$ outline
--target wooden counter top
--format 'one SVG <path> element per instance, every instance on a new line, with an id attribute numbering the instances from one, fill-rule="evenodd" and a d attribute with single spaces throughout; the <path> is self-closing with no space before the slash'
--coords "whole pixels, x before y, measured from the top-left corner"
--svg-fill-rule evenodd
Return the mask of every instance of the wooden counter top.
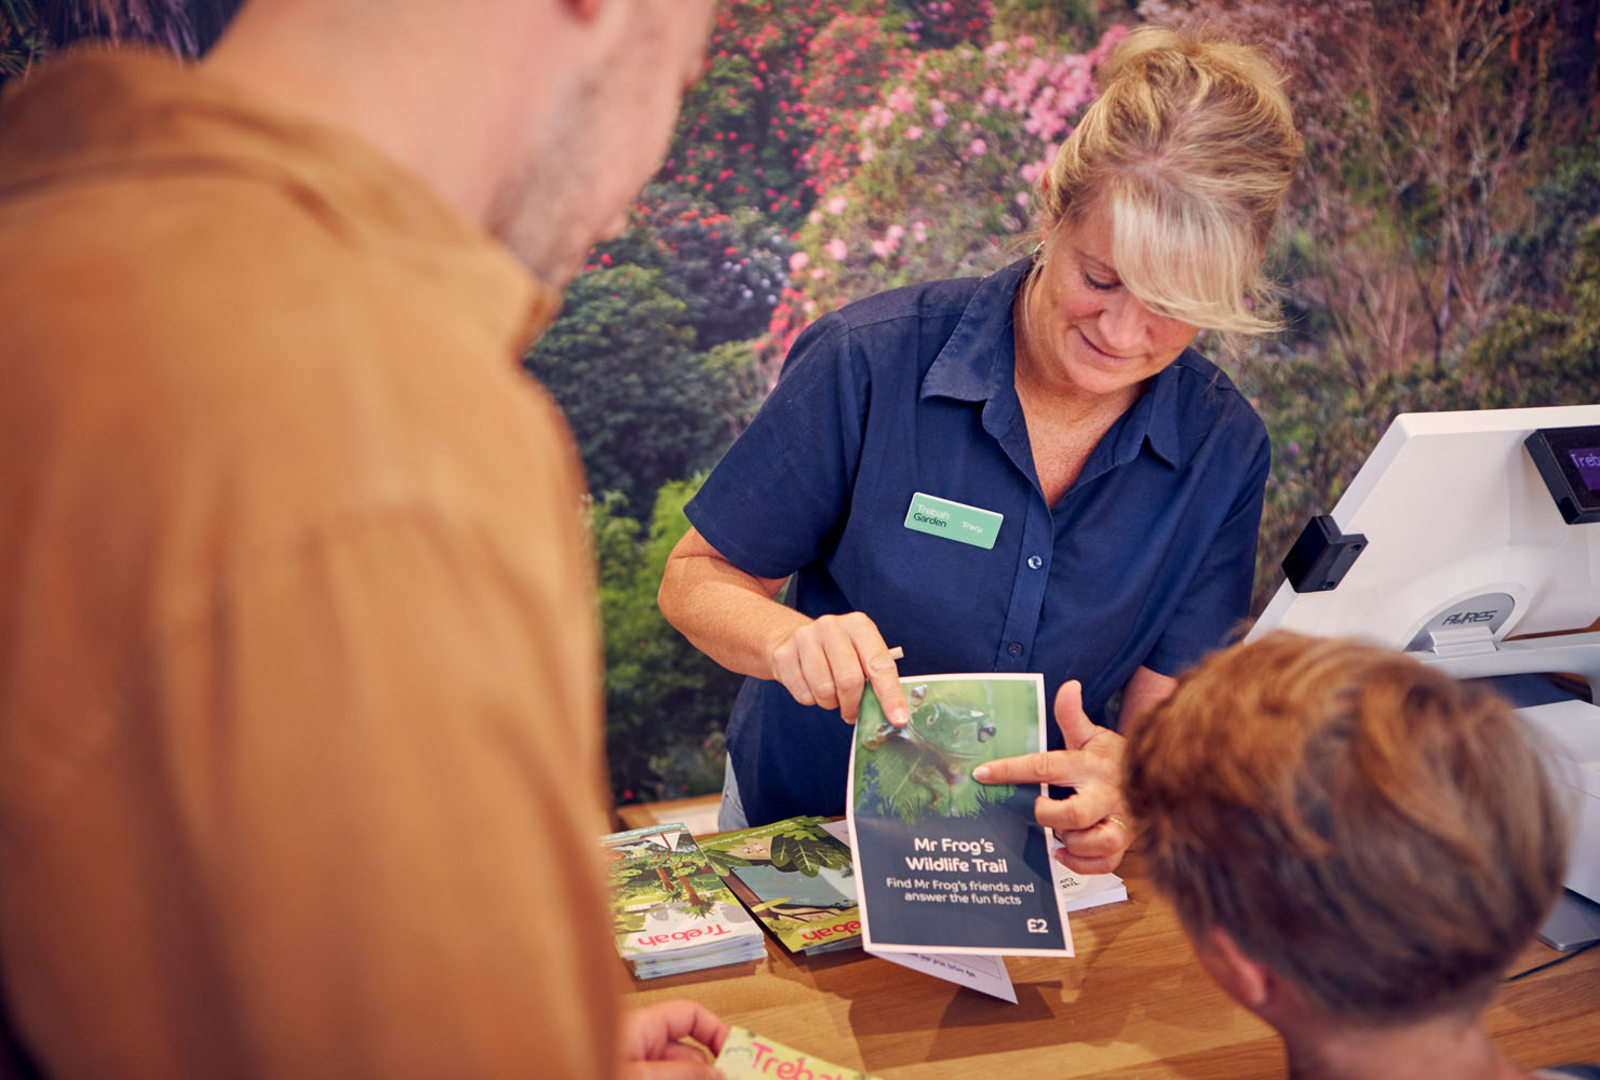
<path id="1" fill-rule="evenodd" d="M 628 1006 L 677 996 L 699 999 L 724 1019 L 837 1064 L 858 1068 L 883 1078 L 1184 1078 L 1190 1080 L 1229 1080 L 1283 1076 L 1284 1054 L 1272 1029 L 1224 996 L 1195 961 L 1170 906 L 1154 896 L 1141 857 L 1132 853 L 1120 869 L 1131 899 L 1070 916 L 1076 958 L 1007 957 L 1019 1004 L 1000 1002 L 854 950 L 811 959 L 790 956 L 769 936 L 765 961 L 633 984 Z M 1600 1061 L 1600 948 L 1502 989 L 1486 1019 L 1491 1033 L 1511 1059 L 1527 1068 L 1578 1061 Z M 1535 942 L 1512 968 L 1517 972 L 1562 955 Z"/>

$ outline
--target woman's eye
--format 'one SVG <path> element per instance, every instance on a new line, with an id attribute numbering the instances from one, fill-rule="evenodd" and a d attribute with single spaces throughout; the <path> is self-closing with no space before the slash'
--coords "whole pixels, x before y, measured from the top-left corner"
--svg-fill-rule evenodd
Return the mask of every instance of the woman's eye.
<path id="1" fill-rule="evenodd" d="M 1120 282 L 1114 281 L 1103 281 L 1095 277 L 1087 272 L 1083 272 L 1083 279 L 1086 284 L 1093 289 L 1100 291 L 1108 291 L 1117 287 Z"/>

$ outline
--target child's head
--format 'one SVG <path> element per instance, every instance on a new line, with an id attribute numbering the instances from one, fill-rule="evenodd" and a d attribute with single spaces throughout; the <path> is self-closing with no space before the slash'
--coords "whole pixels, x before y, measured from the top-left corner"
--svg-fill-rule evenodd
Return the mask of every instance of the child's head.
<path id="1" fill-rule="evenodd" d="M 1485 1006 L 1501 973 L 1533 934 L 1561 888 L 1568 839 L 1564 815 L 1523 724 L 1501 699 L 1401 655 L 1355 642 L 1276 633 L 1213 655 L 1181 679 L 1175 695 L 1128 731 L 1126 794 L 1141 828 L 1156 884 L 1170 898 L 1197 946 L 1220 928 L 1242 953 L 1294 983 L 1310 1009 L 1330 1019 L 1357 1024 L 1389 1024 Z"/>

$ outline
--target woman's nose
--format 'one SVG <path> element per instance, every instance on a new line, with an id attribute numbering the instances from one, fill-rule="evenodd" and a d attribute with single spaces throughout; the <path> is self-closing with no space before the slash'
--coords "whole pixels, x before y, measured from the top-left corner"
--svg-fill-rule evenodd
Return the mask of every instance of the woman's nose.
<path id="1" fill-rule="evenodd" d="M 1148 314 L 1144 306 L 1122 289 L 1121 294 L 1110 299 L 1100 317 L 1101 337 L 1107 350 L 1119 355 L 1127 355 L 1140 347 L 1145 339 Z"/>

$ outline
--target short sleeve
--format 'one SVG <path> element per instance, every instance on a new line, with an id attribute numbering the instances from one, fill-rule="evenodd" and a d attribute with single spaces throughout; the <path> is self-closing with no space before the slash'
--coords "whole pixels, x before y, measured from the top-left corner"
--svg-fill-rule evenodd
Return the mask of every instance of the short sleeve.
<path id="1" fill-rule="evenodd" d="M 861 454 L 871 384 L 866 365 L 855 353 L 847 323 L 833 313 L 808 327 L 794 344 L 777 385 L 746 431 L 739 437 L 685 509 L 690 522 L 718 552 L 743 571 L 762 578 L 783 578 L 818 557 L 841 530 Z"/>
<path id="2" fill-rule="evenodd" d="M 1247 466 L 1237 474 L 1240 478 L 1227 511 L 1144 666 L 1162 674 L 1174 676 L 1196 663 L 1207 653 L 1222 645 L 1248 615 L 1265 484 L 1270 466 L 1270 443 L 1259 419 L 1250 414 L 1253 440 L 1242 448 Z"/>

